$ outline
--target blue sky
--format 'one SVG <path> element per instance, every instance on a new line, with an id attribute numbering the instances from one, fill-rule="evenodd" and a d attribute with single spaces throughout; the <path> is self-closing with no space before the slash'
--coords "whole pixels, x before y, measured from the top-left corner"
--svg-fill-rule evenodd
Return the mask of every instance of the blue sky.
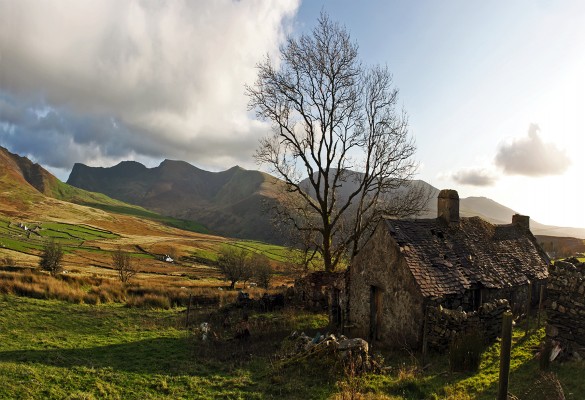
<path id="1" fill-rule="evenodd" d="M 200 167 L 217 170 L 236 165 L 257 169 L 252 157 L 259 139 L 270 130 L 247 111 L 243 85 L 254 81 L 256 63 L 267 53 L 274 57 L 287 34 L 309 33 L 322 9 L 346 26 L 360 46 L 360 55 L 366 64 L 388 64 L 418 145 L 417 157 L 421 164 L 420 177 L 438 188 L 456 188 L 462 196 L 486 196 L 544 223 L 585 228 L 585 211 L 583 207 L 585 160 L 585 2 L 579 0 L 559 1 L 337 1 L 257 0 L 198 2 L 114 1 L 18 1 L 0 0 L 0 144 L 43 164 L 65 181 L 74 162 L 106 167 L 126 159 L 134 159 L 153 167 L 165 158 L 186 160 Z"/>
<path id="2" fill-rule="evenodd" d="M 585 147 L 585 1 L 497 1 L 481 2 L 459 1 L 395 1 L 359 2 L 330 0 L 305 2 L 301 5 L 295 31 L 308 30 L 320 10 L 324 9 L 335 19 L 344 23 L 360 46 L 360 53 L 366 62 L 387 64 L 392 72 L 404 106 L 410 117 L 410 126 L 418 145 L 418 158 L 422 164 L 420 177 L 439 188 L 455 188 L 464 196 L 486 196 L 533 217 L 540 222 L 570 226 L 585 226 L 585 211 L 581 199 L 585 193 L 583 151 Z"/>

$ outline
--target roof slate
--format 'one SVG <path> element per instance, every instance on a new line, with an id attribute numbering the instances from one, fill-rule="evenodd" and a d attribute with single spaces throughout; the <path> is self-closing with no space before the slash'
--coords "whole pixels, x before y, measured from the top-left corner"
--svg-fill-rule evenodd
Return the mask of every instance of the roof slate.
<path id="1" fill-rule="evenodd" d="M 530 232 L 515 224 L 503 225 L 494 225 L 478 217 L 460 218 L 459 226 L 452 227 L 440 219 L 408 220 L 386 219 L 384 224 L 397 243 L 406 262 L 425 297 L 441 297 L 446 295 L 463 293 L 467 289 L 483 287 L 494 289 L 512 287 L 526 284 L 530 281 L 548 278 L 548 258 L 538 247 L 536 240 Z"/>

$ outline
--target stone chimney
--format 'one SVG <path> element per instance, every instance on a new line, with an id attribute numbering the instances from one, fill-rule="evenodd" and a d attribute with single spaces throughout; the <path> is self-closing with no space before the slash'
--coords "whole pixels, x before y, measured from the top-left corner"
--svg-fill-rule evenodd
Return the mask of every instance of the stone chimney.
<path id="1" fill-rule="evenodd" d="M 442 219 L 450 225 L 452 224 L 459 225 L 459 197 L 457 191 L 449 189 L 441 190 L 438 196 L 438 218 Z"/>
<path id="2" fill-rule="evenodd" d="M 521 227 L 527 230 L 530 230 L 530 217 L 528 216 L 518 214 L 514 214 L 512 218 L 512 223 Z"/>

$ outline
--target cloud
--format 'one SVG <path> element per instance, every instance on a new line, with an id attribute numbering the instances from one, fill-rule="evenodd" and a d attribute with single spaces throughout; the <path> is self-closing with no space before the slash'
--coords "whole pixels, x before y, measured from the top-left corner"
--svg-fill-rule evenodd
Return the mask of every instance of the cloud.
<path id="1" fill-rule="evenodd" d="M 453 173 L 451 177 L 454 181 L 460 184 L 474 186 L 490 186 L 496 183 L 497 179 L 493 174 L 486 170 L 481 168 L 470 168 L 468 169 L 463 169 Z"/>
<path id="2" fill-rule="evenodd" d="M 252 0 L 244 1 L 221 0 L 207 1 L 104 1 L 75 0 L 58 2 L 23 0 L 0 4 L 0 143 L 56 168 L 70 168 L 73 162 L 100 162 L 131 158 L 171 158 L 182 159 L 209 166 L 226 167 L 233 163 L 248 164 L 259 139 L 270 127 L 254 120 L 247 111 L 247 99 L 244 94 L 244 83 L 253 83 L 256 75 L 255 65 L 267 53 L 275 57 L 299 5 L 299 0 L 277 1 Z"/>
<path id="3" fill-rule="evenodd" d="M 503 170 L 507 175 L 521 175 L 535 177 L 551 175 L 560 175 L 564 173 L 570 165 L 571 161 L 566 154 L 552 143 L 544 143 L 538 134 L 539 128 L 537 124 L 531 124 L 528 133 L 527 137 L 518 138 L 508 143 L 502 144 L 499 148 L 495 158 L 495 164 Z"/>

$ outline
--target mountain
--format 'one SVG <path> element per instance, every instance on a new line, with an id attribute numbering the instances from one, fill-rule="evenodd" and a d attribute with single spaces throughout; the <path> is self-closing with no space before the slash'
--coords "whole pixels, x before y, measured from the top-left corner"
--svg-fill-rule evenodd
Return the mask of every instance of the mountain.
<path id="1" fill-rule="evenodd" d="M 65 214 L 74 219 L 76 215 L 85 215 L 95 213 L 96 209 L 92 211 L 85 208 L 78 208 L 73 205 L 87 206 L 111 212 L 141 217 L 175 227 L 203 233 L 207 231 L 203 226 L 191 221 L 185 221 L 164 217 L 141 207 L 123 202 L 109 197 L 101 193 L 87 191 L 64 183 L 38 164 L 31 161 L 27 158 L 10 152 L 6 148 L 0 147 L 0 201 L 2 214 L 23 217 L 34 215 L 41 216 L 55 216 Z"/>
<path id="2" fill-rule="evenodd" d="M 513 215 L 518 213 L 522 214 L 522 210 L 513 210 L 491 199 L 484 197 L 468 197 L 460 199 L 460 215 L 466 217 L 475 216 L 479 216 L 495 224 L 504 224 L 511 223 Z M 572 237 L 585 239 L 585 229 L 581 228 L 561 227 L 545 225 L 531 219 L 530 223 L 531 231 L 536 235 L 544 235 L 562 237 Z M 417 218 L 434 218 L 437 214 L 437 196 L 440 190 L 424 181 L 420 180 L 413 180 L 412 185 L 423 188 L 429 194 L 430 200 L 427 205 L 427 210 L 421 213 Z M 361 173 L 353 171 L 349 171 L 346 181 L 342 182 L 339 188 L 340 198 L 346 198 L 357 186 L 356 181 L 361 178 Z M 309 184 L 307 177 L 305 180 L 301 182 L 301 187 L 314 197 L 314 193 Z"/>
<path id="3" fill-rule="evenodd" d="M 126 161 L 110 168 L 89 167 L 82 164 L 75 165 L 67 183 L 63 183 L 40 165 L 0 147 L 0 202 L 3 214 L 20 215 L 32 209 L 42 212 L 44 206 L 52 214 L 55 206 L 70 213 L 72 218 L 80 211 L 66 204 L 73 203 L 162 222 L 168 225 L 199 232 L 207 232 L 200 222 L 216 233 L 228 236 L 275 242 L 282 242 L 275 234 L 267 210 L 276 203 L 285 189 L 284 183 L 269 175 L 258 171 L 246 170 L 237 166 L 221 172 L 209 172 L 182 161 L 165 160 L 158 167 L 148 168 L 138 162 Z M 462 216 L 478 215 L 494 223 L 509 223 L 515 211 L 485 197 L 461 198 L 460 210 Z M 585 229 L 548 226 L 531 220 L 531 229 L 535 235 L 574 237 L 585 239 Z M 423 181 L 413 181 L 417 185 L 421 185 L 433 195 L 426 213 L 420 214 L 421 219 L 436 217 L 436 195 L 439 190 Z M 341 193 L 349 193 L 352 183 L 349 179 L 341 189 Z M 163 217 L 156 212 L 170 217 Z"/>
<path id="4" fill-rule="evenodd" d="M 10 152 L 6 149 L 0 146 L 0 163 L 1 171 L 0 175 L 5 189 L 12 188 L 13 193 L 19 193 L 19 196 L 14 196 L 15 204 L 24 198 L 30 197 L 39 200 L 41 195 L 60 200 L 77 203 L 96 203 L 108 205 L 122 205 L 122 202 L 112 199 L 100 193 L 93 193 L 73 187 L 62 182 L 57 178 L 37 163 L 34 163 L 27 158 Z"/>
<path id="5" fill-rule="evenodd" d="M 158 167 L 148 168 L 138 162 L 126 161 L 110 168 L 92 167 L 81 164 L 75 164 L 68 180 L 68 184 L 90 191 L 98 191 L 116 199 L 141 206 L 159 213 L 177 218 L 199 221 L 214 232 L 225 236 L 254 239 L 279 243 L 266 210 L 275 203 L 284 189 L 284 184 L 267 174 L 258 171 L 246 170 L 238 166 L 219 172 L 209 172 L 182 161 L 165 160 Z"/>

